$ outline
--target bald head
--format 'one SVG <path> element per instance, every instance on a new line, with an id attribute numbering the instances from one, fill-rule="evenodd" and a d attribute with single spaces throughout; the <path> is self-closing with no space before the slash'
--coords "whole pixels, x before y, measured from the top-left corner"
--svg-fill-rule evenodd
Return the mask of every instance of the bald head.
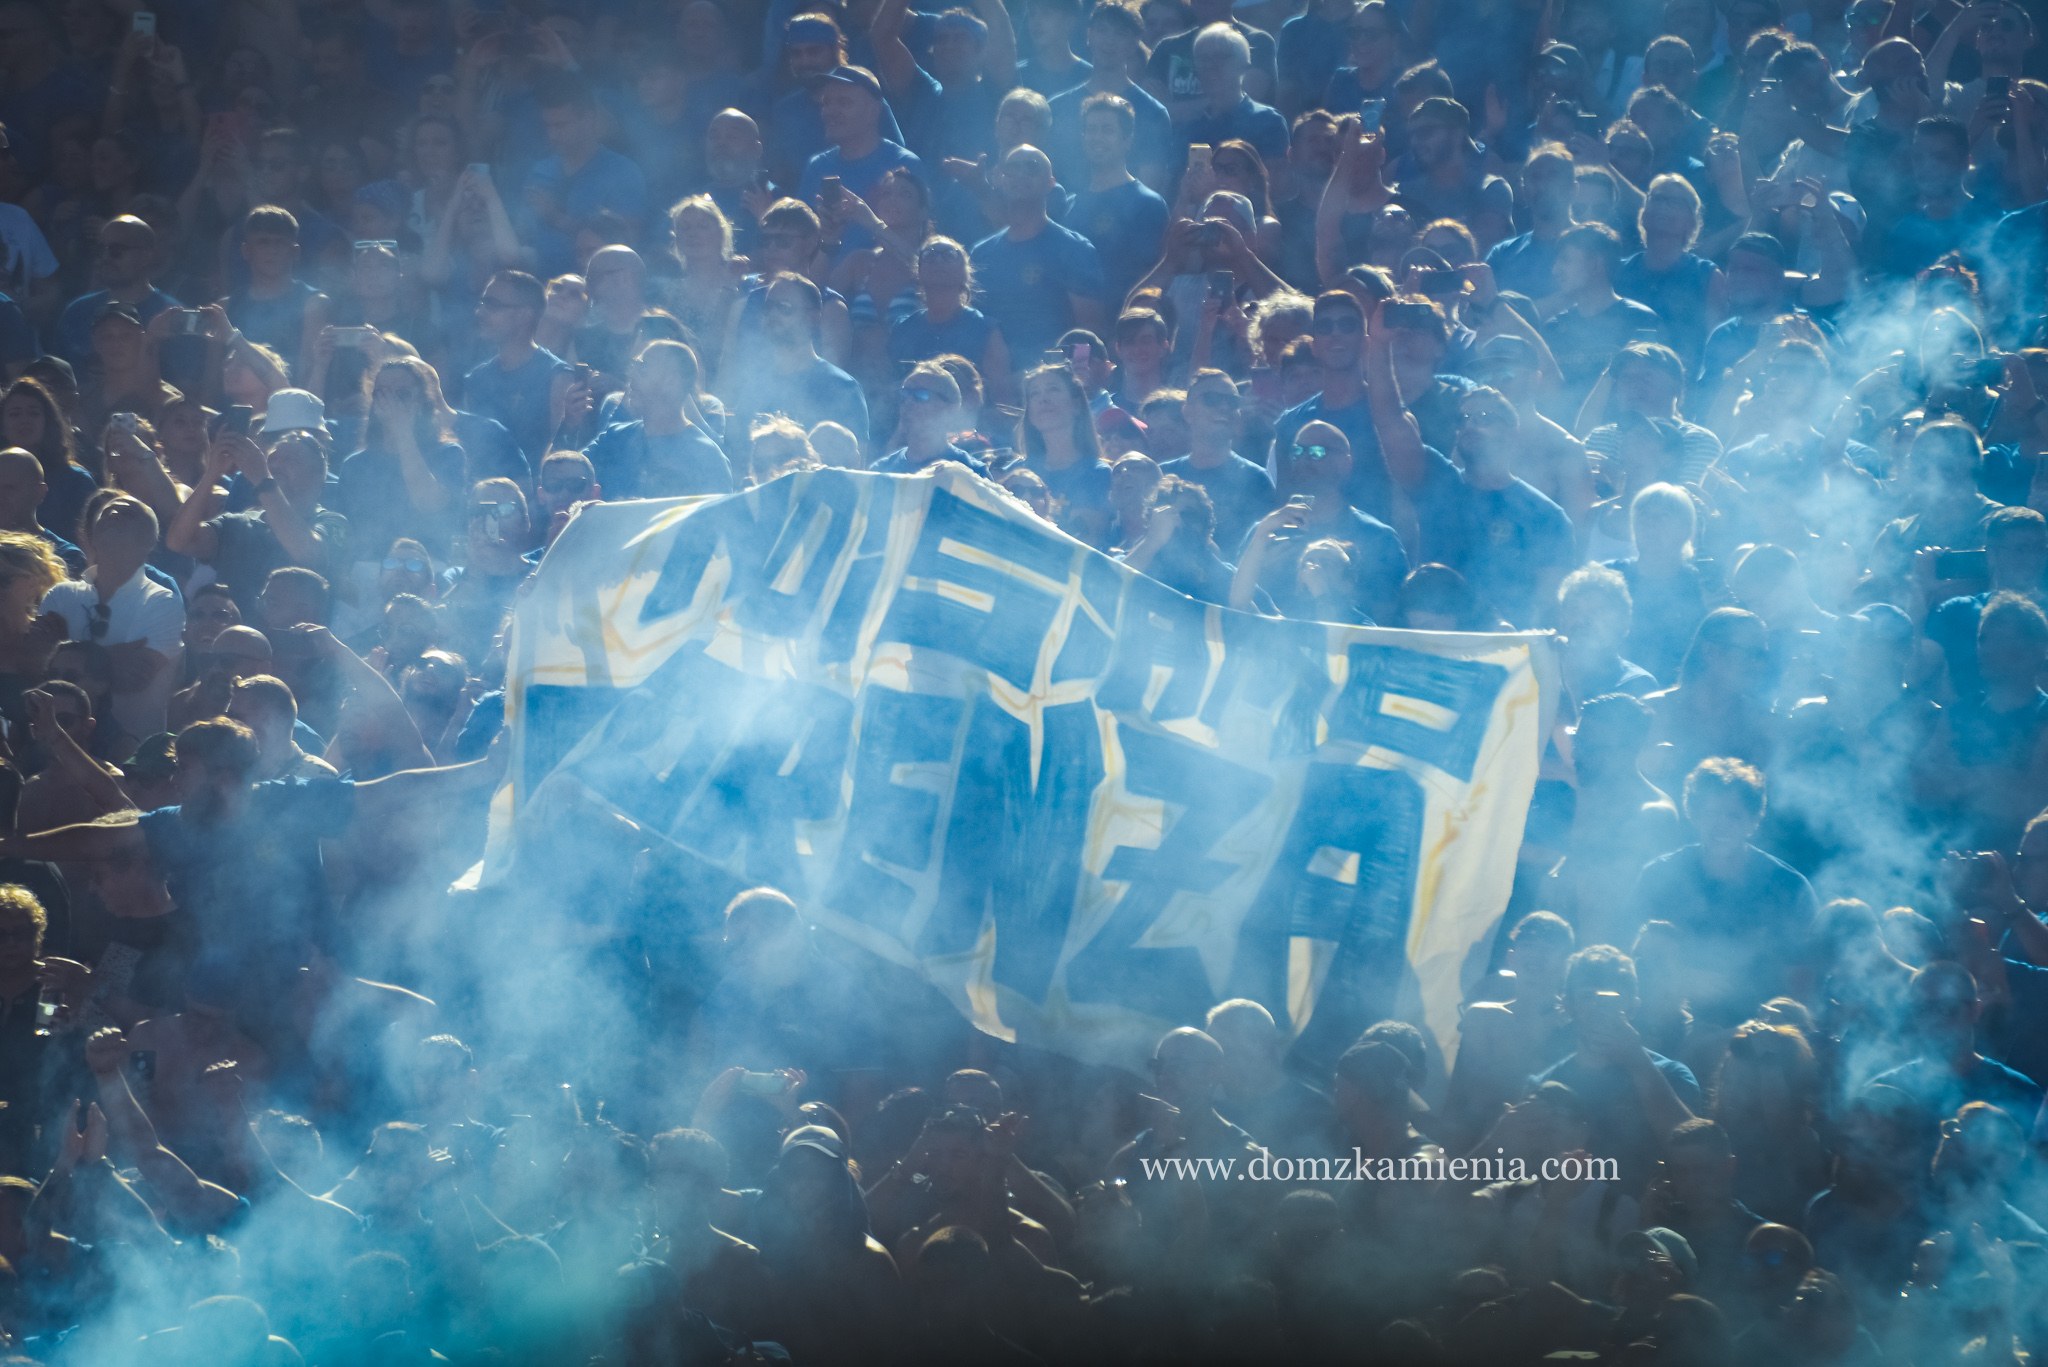
<path id="1" fill-rule="evenodd" d="M 1153 1057 L 1159 1096 L 1184 1110 L 1209 1106 L 1222 1078 L 1224 1066 L 1224 1051 L 1215 1039 L 1203 1031 L 1189 1027 L 1172 1030 L 1160 1040 Z"/>
<path id="2" fill-rule="evenodd" d="M 47 489 L 41 464 L 34 454 L 21 447 L 0 448 L 0 530 L 33 531 L 37 527 L 36 511 Z"/>
<path id="3" fill-rule="evenodd" d="M 752 118 L 738 109 L 728 108 L 715 115 L 707 127 L 705 149 L 707 168 L 714 183 L 723 186 L 741 186 L 759 170 L 763 147 L 762 137 L 758 126 Z"/>
<path id="4" fill-rule="evenodd" d="M 123 214 L 118 218 L 110 219 L 100 227 L 98 272 L 101 283 L 115 292 L 115 297 L 135 302 L 131 295 L 148 284 L 150 273 L 156 269 L 156 230 L 132 214 Z"/>

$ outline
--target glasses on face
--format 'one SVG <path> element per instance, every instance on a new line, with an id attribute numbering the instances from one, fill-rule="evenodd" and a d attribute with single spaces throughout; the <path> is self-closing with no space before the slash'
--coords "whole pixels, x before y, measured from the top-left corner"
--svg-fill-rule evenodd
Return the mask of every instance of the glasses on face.
<path id="1" fill-rule="evenodd" d="M 924 387 L 905 387 L 900 391 L 902 399 L 905 403 L 922 406 L 940 403 L 942 397 L 938 392 Z"/>
<path id="2" fill-rule="evenodd" d="M 574 478 L 542 481 L 541 488 L 543 492 L 553 497 L 562 498 L 570 498 L 585 492 L 591 483 L 587 478 L 578 477 Z"/>
<path id="3" fill-rule="evenodd" d="M 1331 449 L 1321 444 L 1296 444 L 1291 445 L 1289 454 L 1292 459 L 1320 462 L 1332 454 Z"/>
<path id="4" fill-rule="evenodd" d="M 353 250 L 358 253 L 387 251 L 396 254 L 399 244 L 394 240 L 358 240 L 353 243 Z"/>
<path id="5" fill-rule="evenodd" d="M 420 558 L 388 556 L 383 560 L 383 569 L 392 572 L 402 570 L 415 574 L 425 574 L 428 570 L 427 562 Z"/>
<path id="6" fill-rule="evenodd" d="M 108 604 L 102 602 L 92 605 L 88 628 L 90 639 L 98 641 L 107 636 L 110 626 L 111 609 Z"/>
<path id="7" fill-rule="evenodd" d="M 141 253 L 144 249 L 140 244 L 112 241 L 104 241 L 98 244 L 99 254 L 104 257 L 112 258 Z"/>
<path id="8" fill-rule="evenodd" d="M 1195 402 L 1207 409 L 1221 412 L 1236 411 L 1240 406 L 1240 399 L 1238 395 L 1219 388 L 1211 388 L 1195 396 Z"/>
<path id="9" fill-rule="evenodd" d="M 1348 313 L 1316 317 L 1312 325 L 1312 330 L 1315 335 L 1362 335 L 1364 328 L 1362 317 Z"/>
<path id="10" fill-rule="evenodd" d="M 490 518 L 509 519 L 520 511 L 520 505 L 508 502 L 494 502 L 474 505 L 469 512 L 472 520 Z"/>

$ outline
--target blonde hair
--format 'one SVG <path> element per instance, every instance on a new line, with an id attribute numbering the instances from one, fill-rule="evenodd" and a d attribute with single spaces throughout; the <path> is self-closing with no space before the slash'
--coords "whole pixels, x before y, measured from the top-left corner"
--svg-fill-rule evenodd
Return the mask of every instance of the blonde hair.
<path id="1" fill-rule="evenodd" d="M 681 260 L 680 234 L 676 228 L 684 215 L 691 212 L 699 212 L 709 215 L 719 227 L 721 237 L 720 260 L 731 261 L 735 251 L 734 229 L 730 219 L 709 195 L 700 193 L 680 200 L 671 207 L 668 214 L 671 230 L 675 237 L 673 254 Z"/>
<path id="2" fill-rule="evenodd" d="M 21 884 L 0 884 L 0 907 L 24 913 L 33 921 L 36 949 L 40 953 L 47 927 L 47 913 L 36 895 Z"/>
<path id="3" fill-rule="evenodd" d="M 0 585 L 9 584 L 22 577 L 29 577 L 37 583 L 39 600 L 68 577 L 66 568 L 47 541 L 36 535 L 13 531 L 0 532 Z"/>

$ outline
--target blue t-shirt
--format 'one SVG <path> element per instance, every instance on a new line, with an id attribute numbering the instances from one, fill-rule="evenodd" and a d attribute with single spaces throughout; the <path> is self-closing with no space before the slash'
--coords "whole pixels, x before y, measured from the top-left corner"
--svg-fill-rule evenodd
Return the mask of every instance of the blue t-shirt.
<path id="1" fill-rule="evenodd" d="M 70 363 L 81 376 L 92 357 L 91 336 L 95 319 L 112 298 L 108 290 L 97 290 L 74 299 L 59 316 L 51 342 L 51 351 Z M 165 310 L 178 306 L 178 300 L 153 286 L 148 294 L 135 305 L 137 314 L 145 325 Z M 8 349 L 4 325 L 0 325 L 0 361 L 15 359 Z M 0 319 L 4 319 L 4 310 L 0 310 Z"/>
<path id="2" fill-rule="evenodd" d="M 875 187 L 886 174 L 901 168 L 928 185 L 924 163 L 908 149 L 885 139 L 870 154 L 851 160 L 847 159 L 836 146 L 828 147 L 811 158 L 805 166 L 796 195 L 807 203 L 816 203 L 826 177 L 837 177 L 847 189 L 865 199 L 870 198 Z M 847 224 L 841 235 L 838 253 L 842 256 L 874 245 L 873 237 L 866 227 L 858 224 Z"/>
<path id="3" fill-rule="evenodd" d="M 1127 160 L 1132 168 L 1165 167 L 1170 163 L 1178 148 L 1168 110 L 1156 97 L 1135 83 L 1128 80 L 1123 89 L 1112 92 L 1132 105 L 1135 117 L 1134 140 Z M 1049 99 L 1053 130 L 1048 151 L 1061 178 L 1069 184 L 1086 184 L 1089 172 L 1081 146 L 1082 105 L 1094 91 L 1083 85 Z"/>
<path id="4" fill-rule="evenodd" d="M 433 479 L 449 492 L 443 509 L 432 511 L 415 506 L 404 478 L 399 456 L 389 450 L 366 448 L 347 457 L 339 466 L 335 505 L 346 519 L 350 530 L 350 554 L 359 561 L 383 558 L 394 541 L 402 537 L 419 540 L 434 556 L 445 554 L 462 525 L 465 491 L 463 450 L 452 443 L 441 443 L 422 453 Z"/>
<path id="5" fill-rule="evenodd" d="M 931 458 L 912 464 L 906 448 L 898 448 L 871 463 L 869 469 L 874 472 L 908 474 L 921 471 L 941 461 L 953 461 L 964 465 L 979 474 L 987 475 L 986 463 L 981 456 L 949 443 Z"/>
<path id="6" fill-rule="evenodd" d="M 994 326 L 980 310 L 968 307 L 943 323 L 934 322 L 926 311 L 919 310 L 892 327 L 889 335 L 888 350 L 891 361 L 904 368 L 916 362 L 947 354 L 963 356 L 981 367 Z"/>
<path id="7" fill-rule="evenodd" d="M 525 362 L 511 370 L 503 369 L 495 355 L 464 373 L 462 409 L 500 423 L 518 447 L 530 468 L 537 469 L 548 449 L 552 434 L 551 382 L 555 373 L 566 368 L 566 363 L 545 348 L 537 348 Z"/>
<path id="8" fill-rule="evenodd" d="M 1212 113 L 1205 109 L 1175 124 L 1176 135 L 1183 147 L 1196 143 L 1215 145 L 1231 140 L 1244 140 L 1255 148 L 1269 169 L 1277 167 L 1289 149 L 1288 121 L 1276 110 L 1244 95 L 1237 105 L 1220 113 Z"/>
<path id="9" fill-rule="evenodd" d="M 734 474 L 721 446 L 694 424 L 679 432 L 649 436 L 642 420 L 611 425 L 584 449 L 607 499 L 660 498 L 732 492 Z"/>
<path id="10" fill-rule="evenodd" d="M 1201 486 L 1209 495 L 1215 515 L 1214 543 L 1220 548 L 1240 547 L 1251 525 L 1278 505 L 1273 479 L 1263 467 L 1231 452 L 1222 463 L 1208 467 L 1197 467 L 1189 455 L 1162 463 L 1161 470 Z"/>
<path id="11" fill-rule="evenodd" d="M 636 225 L 644 226 L 649 215 L 646 181 L 637 165 L 618 152 L 602 146 L 574 173 L 567 170 L 559 156 L 547 156 L 534 165 L 526 180 L 526 188 L 545 190 L 573 222 L 581 222 L 608 210 Z M 520 210 L 520 238 L 537 252 L 543 275 L 550 275 L 579 268 L 581 264 L 575 257 L 573 237 L 550 226 L 528 205 Z"/>
<path id="12" fill-rule="evenodd" d="M 800 175 L 812 157 L 827 149 L 831 145 L 824 131 L 818 104 L 815 85 L 807 85 L 786 93 L 774 101 L 769 115 L 767 133 L 768 168 L 776 174 L 793 178 Z M 904 145 L 904 135 L 889 101 L 884 99 L 878 133 L 887 142 Z"/>
<path id="13" fill-rule="evenodd" d="M 307 307 L 320 292 L 309 283 L 294 278 L 281 294 L 269 297 L 256 297 L 245 287 L 229 295 L 222 303 L 232 324 L 250 340 L 272 348 L 296 371 L 302 345 Z"/>
<path id="14" fill-rule="evenodd" d="M 1667 271 L 1652 271 L 1646 264 L 1644 254 L 1636 253 L 1623 260 L 1612 285 L 1617 294 L 1651 308 L 1660 317 L 1675 348 L 1689 364 L 1696 364 L 1702 352 L 1708 328 L 1708 297 L 1717 270 L 1713 262 L 1688 251 Z"/>
<path id="15" fill-rule="evenodd" d="M 788 375 L 764 365 L 752 368 L 740 376 L 734 388 L 727 431 L 732 442 L 740 444 L 757 416 L 781 414 L 792 418 L 807 430 L 824 421 L 834 421 L 848 428 L 864 445 L 870 438 L 869 417 L 864 394 L 856 379 L 820 357 L 798 374 Z"/>
<path id="16" fill-rule="evenodd" d="M 1574 534 L 1568 515 L 1554 502 L 1519 478 L 1496 490 L 1474 487 L 1459 468 L 1432 448 L 1425 448 L 1426 474 L 1422 487 L 1412 494 L 1420 536 L 1420 559 L 1456 568 L 1485 602 L 1518 627 L 1534 626 L 1545 604 L 1535 597 L 1547 587 L 1546 573 L 1568 571 L 1574 563 Z"/>
<path id="17" fill-rule="evenodd" d="M 1163 198 L 1139 181 L 1131 180 L 1106 190 L 1084 190 L 1076 195 L 1065 224 L 1088 238 L 1096 247 L 1103 274 L 1105 297 L 1118 302 L 1159 260 L 1170 211 Z"/>
<path id="18" fill-rule="evenodd" d="M 1322 16 L 1313 5 L 1307 12 L 1294 16 L 1281 24 L 1276 40 L 1276 62 L 1281 102 L 1292 109 L 1312 103 L 1326 88 L 1347 54 L 1349 43 L 1347 25 Z M 1332 109 L 1336 113 L 1355 112 L 1356 105 L 1346 109 Z"/>
<path id="19" fill-rule="evenodd" d="M 272 990 L 289 982 L 313 946 L 330 944 L 332 922 L 319 841 L 343 834 L 354 813 L 354 784 L 344 779 L 294 780 L 259 783 L 228 819 L 206 823 L 188 816 L 180 806 L 161 808 L 142 815 L 137 824 L 176 904 L 199 920 L 204 959 L 223 972 L 251 977 Z"/>
<path id="20" fill-rule="evenodd" d="M 1103 270 L 1096 247 L 1080 233 L 1050 221 L 1034 236 L 1019 241 L 1007 228 L 974 246 L 971 256 L 980 296 L 979 303 L 1004 337 L 1014 364 L 1022 368 L 1054 345 L 1060 335 L 1076 324 L 1071 295 L 1101 299 L 1104 292 Z"/>
<path id="21" fill-rule="evenodd" d="M 1554 272 L 1560 238 L 1556 236 L 1541 240 L 1532 232 L 1525 232 L 1498 243 L 1488 251 L 1485 261 L 1492 268 L 1499 289 L 1539 299 L 1555 292 Z"/>
<path id="22" fill-rule="evenodd" d="M 1276 447 L 1289 446 L 1300 429 L 1311 421 L 1326 421 L 1347 436 L 1352 452 L 1352 475 L 1344 493 L 1350 505 L 1385 523 L 1393 518 L 1393 494 L 1366 399 L 1362 391 L 1357 401 L 1339 408 L 1326 407 L 1321 393 L 1281 414 L 1275 423 Z"/>

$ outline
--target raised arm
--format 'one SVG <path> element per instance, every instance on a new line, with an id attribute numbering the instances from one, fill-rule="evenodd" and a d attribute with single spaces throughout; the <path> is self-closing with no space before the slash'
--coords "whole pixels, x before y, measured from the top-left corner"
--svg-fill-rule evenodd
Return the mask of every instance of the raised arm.
<path id="1" fill-rule="evenodd" d="M 202 477 L 181 505 L 165 531 L 165 543 L 168 549 L 210 564 L 220 551 L 218 530 L 207 525 L 225 503 L 225 492 L 222 485 L 233 468 L 232 452 L 226 441 L 214 441 L 205 451 Z"/>
<path id="2" fill-rule="evenodd" d="M 237 1211 L 241 1202 L 233 1192 L 200 1178 L 184 1161 L 162 1143 L 152 1123 L 131 1090 L 124 1069 L 131 1052 L 128 1041 L 119 1029 L 107 1028 L 95 1032 L 85 1043 L 86 1062 L 93 1076 L 112 1151 L 133 1162 L 176 1224 L 190 1230 L 210 1231 L 222 1227 Z"/>
<path id="3" fill-rule="evenodd" d="M 984 53 L 983 68 L 985 78 L 992 82 L 997 93 L 1005 93 L 1017 85 L 1018 46 L 1011 18 L 1002 0 L 973 0 L 973 9 L 987 26 L 988 32 Z"/>
<path id="4" fill-rule="evenodd" d="M 47 750 L 54 764 L 103 811 L 120 812 L 130 809 L 130 799 L 117 779 L 80 747 L 75 739 L 56 719 L 53 696 L 41 689 L 31 689 L 22 696 L 28 710 L 32 737 Z"/>
<path id="5" fill-rule="evenodd" d="M 144 838 L 137 822 L 138 813 L 131 807 L 107 817 L 36 833 L 0 833 L 0 855 L 39 862 L 85 862 L 108 857 L 140 845 Z"/>
<path id="6" fill-rule="evenodd" d="M 1399 487 L 1409 490 L 1420 488 L 1427 476 L 1427 458 L 1418 425 L 1401 398 L 1392 362 L 1391 331 L 1383 321 L 1387 300 L 1375 303 L 1365 341 L 1365 386 L 1374 428 L 1388 473 Z"/>
<path id="7" fill-rule="evenodd" d="M 911 88 L 915 84 L 918 68 L 914 57 L 902 39 L 908 16 L 908 0 L 883 0 L 870 25 L 870 41 L 876 55 L 877 74 L 884 86 L 893 92 L 900 93 Z"/>

